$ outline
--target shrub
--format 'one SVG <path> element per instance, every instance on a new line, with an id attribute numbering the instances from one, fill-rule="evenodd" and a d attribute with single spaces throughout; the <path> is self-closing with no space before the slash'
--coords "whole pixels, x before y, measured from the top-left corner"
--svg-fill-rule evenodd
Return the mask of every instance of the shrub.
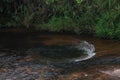
<path id="1" fill-rule="evenodd" d="M 114 38 L 119 38 L 120 40 L 119 32 L 120 34 L 119 30 L 120 32 L 120 22 L 119 24 L 120 20 L 120 15 L 119 10 L 112 10 L 109 12 L 107 12 L 103 14 L 102 15 L 98 20 L 98 23 L 96 25 L 96 36 L 100 37 L 113 39 Z"/>
<path id="2" fill-rule="evenodd" d="M 55 31 L 59 32 L 60 31 L 64 30 L 65 31 L 72 31 L 73 30 L 75 26 L 77 26 L 73 20 L 71 18 L 67 17 L 57 17 L 53 16 L 46 24 L 41 25 L 41 27 L 40 28 L 44 30 Z"/>
<path id="3" fill-rule="evenodd" d="M 18 27 L 19 26 L 23 26 L 26 28 L 34 28 L 30 26 L 33 26 L 38 29 L 42 30 L 57 31 L 57 32 L 65 30 L 66 31 L 70 31 L 74 32 L 78 34 L 83 33 L 95 33 L 96 36 L 100 37 L 113 39 L 114 38 L 119 38 L 120 24 L 119 25 L 120 19 L 120 0 L 21 0 L 17 1 L 13 0 L 1 0 L 0 3 L 0 17 L 1 15 L 0 21 L 0 25 L 6 25 L 7 27 L 12 26 Z"/>

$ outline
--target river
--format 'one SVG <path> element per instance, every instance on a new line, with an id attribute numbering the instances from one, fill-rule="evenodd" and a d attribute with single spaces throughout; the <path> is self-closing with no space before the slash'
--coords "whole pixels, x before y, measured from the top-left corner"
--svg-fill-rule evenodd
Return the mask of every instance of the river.
<path id="1" fill-rule="evenodd" d="M 55 78 L 48 77 L 47 75 L 47 78 L 43 78 L 42 80 L 120 80 L 120 41 L 116 40 L 109 40 L 96 38 L 92 36 L 87 35 L 83 35 L 65 34 L 46 33 L 24 33 L 1 33 L 0 36 L 0 48 L 2 51 L 1 53 L 6 51 L 4 50 L 8 50 L 8 54 L 10 50 L 13 51 L 20 53 L 18 54 L 23 56 L 24 52 L 29 49 L 36 48 L 40 47 L 41 45 L 44 46 L 49 46 L 68 45 L 72 45 L 80 43 L 82 41 L 86 41 L 93 44 L 94 45 L 96 50 L 95 51 L 96 54 L 92 59 L 75 63 L 70 63 L 64 64 L 64 63 L 52 65 L 52 69 L 51 71 L 51 66 L 50 68 L 48 68 L 49 62 L 46 62 L 47 66 L 46 68 L 45 68 L 45 64 L 40 63 L 43 65 L 44 65 L 44 68 L 43 67 L 40 69 L 44 69 L 43 72 L 45 71 L 46 72 L 53 71 L 51 72 L 55 73 L 59 73 L 59 74 L 52 76 Z M 29 62 L 30 61 L 34 61 L 32 60 L 39 62 L 36 64 L 40 64 L 39 61 L 42 60 L 38 55 L 30 55 L 30 59 L 28 55 L 26 56 L 28 57 L 20 58 L 19 62 L 20 61 L 25 60 Z M 10 74 L 5 75 L 9 77 L 6 78 L 10 78 L 13 80 L 11 77 L 19 78 L 18 77 L 16 77 L 20 75 L 15 76 L 15 72 L 14 75 L 8 75 Z M 1 73 L 0 75 L 5 79 L 2 73 L 3 67 L 0 71 Z M 25 80 L 30 80 L 26 78 L 25 78 Z M 41 73 L 36 73 L 38 74 L 42 73 L 40 72 Z M 51 75 L 53 74 L 48 74 Z"/>

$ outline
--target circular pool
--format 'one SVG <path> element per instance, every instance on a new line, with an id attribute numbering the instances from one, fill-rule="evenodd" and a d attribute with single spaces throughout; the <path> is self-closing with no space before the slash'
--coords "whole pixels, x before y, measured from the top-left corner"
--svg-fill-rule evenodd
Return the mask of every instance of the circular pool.
<path id="1" fill-rule="evenodd" d="M 93 45 L 88 43 L 89 42 L 84 41 L 75 45 L 61 45 L 57 46 L 59 45 L 55 46 L 40 46 L 42 47 L 28 49 L 26 52 L 27 54 L 31 54 L 34 58 L 35 59 L 36 59 L 43 62 L 54 62 L 52 63 L 57 62 L 74 62 L 86 60 L 91 58 L 95 55 L 94 50 L 95 52 L 95 49 Z"/>

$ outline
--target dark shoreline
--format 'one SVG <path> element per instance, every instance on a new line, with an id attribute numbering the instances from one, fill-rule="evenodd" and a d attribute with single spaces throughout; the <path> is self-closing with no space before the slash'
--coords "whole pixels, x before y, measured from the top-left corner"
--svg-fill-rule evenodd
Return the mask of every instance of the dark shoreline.
<path id="1" fill-rule="evenodd" d="M 0 30 L 0 34 L 60 34 L 64 35 L 62 34 L 67 35 L 77 35 L 75 36 L 81 35 L 85 35 L 89 36 L 94 37 L 93 33 L 86 33 L 88 32 L 84 33 L 86 32 L 80 34 L 76 34 L 75 32 L 70 31 L 66 31 L 62 30 L 57 32 L 56 31 L 42 30 L 33 30 L 35 29 L 32 30 L 24 28 L 1 28 Z"/>

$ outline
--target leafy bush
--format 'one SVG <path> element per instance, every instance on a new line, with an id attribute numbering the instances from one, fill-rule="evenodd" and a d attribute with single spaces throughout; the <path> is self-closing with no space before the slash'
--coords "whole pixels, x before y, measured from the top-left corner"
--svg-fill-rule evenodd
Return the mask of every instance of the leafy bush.
<path id="1" fill-rule="evenodd" d="M 114 38 L 119 38 L 120 40 L 120 35 L 119 37 L 120 31 L 119 33 L 120 29 L 120 15 L 119 10 L 113 10 L 115 11 L 111 10 L 110 12 L 107 12 L 102 15 L 98 20 L 98 22 L 96 26 L 96 36 L 100 37 L 113 39 Z"/>
<path id="2" fill-rule="evenodd" d="M 42 25 L 41 28 L 45 30 L 53 31 L 57 31 L 58 32 L 64 30 L 68 31 L 72 31 L 73 30 L 75 26 L 77 26 L 71 18 L 67 17 L 57 17 L 53 16 L 48 22 L 48 23 Z"/>
<path id="3" fill-rule="evenodd" d="M 0 17 L 1 15 L 0 22 L 0 26 L 3 25 L 8 26 L 6 27 L 13 26 L 17 27 L 20 26 L 24 26 L 25 28 L 29 28 L 32 26 L 33 26 L 38 29 L 42 30 L 57 31 L 57 32 L 62 31 L 70 31 L 74 32 L 78 34 L 83 33 L 95 33 L 96 36 L 100 37 L 113 39 L 114 38 L 120 38 L 119 34 L 120 32 L 120 9 L 120 0 L 18 0 L 20 1 L 12 0 L 1 0 L 0 3 Z"/>

